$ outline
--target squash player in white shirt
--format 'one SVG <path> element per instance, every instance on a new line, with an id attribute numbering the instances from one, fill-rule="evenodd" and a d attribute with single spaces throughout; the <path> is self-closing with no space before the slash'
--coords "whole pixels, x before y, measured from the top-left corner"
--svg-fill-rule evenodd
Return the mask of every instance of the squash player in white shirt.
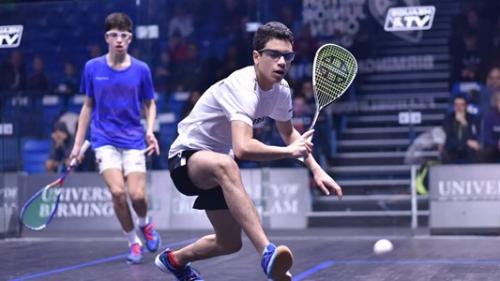
<path id="1" fill-rule="evenodd" d="M 245 231 L 261 258 L 262 268 L 269 279 L 277 281 L 291 280 L 290 268 L 293 262 L 293 255 L 287 246 L 276 246 L 269 241 L 263 229 L 255 208 L 242 183 L 239 168 L 233 158 L 257 161 L 268 161 L 277 159 L 305 157 L 305 165 L 311 170 L 316 186 L 327 195 L 334 191 L 340 199 L 343 193 L 338 184 L 320 167 L 311 154 L 313 145 L 310 141 L 312 130 L 300 135 L 292 125 L 292 107 L 291 90 L 284 78 L 294 57 L 293 48 L 293 34 L 286 26 L 278 22 L 269 22 L 258 29 L 254 38 L 253 55 L 254 65 L 237 70 L 225 79 L 214 84 L 204 93 L 188 116 L 178 124 L 179 135 L 172 145 L 169 152 L 169 169 L 176 188 L 182 193 L 189 196 L 198 196 L 192 208 L 205 210 L 214 230 L 214 234 L 205 236 L 193 243 L 177 250 L 167 249 L 157 256 L 155 263 L 163 271 L 173 273 L 178 280 L 203 280 L 200 274 L 190 266 L 191 262 L 236 252 L 242 247 L 241 231 Z M 282 138 L 287 145 L 283 147 L 267 145 L 253 138 L 253 124 L 266 117 L 275 119 L 277 128 Z"/>

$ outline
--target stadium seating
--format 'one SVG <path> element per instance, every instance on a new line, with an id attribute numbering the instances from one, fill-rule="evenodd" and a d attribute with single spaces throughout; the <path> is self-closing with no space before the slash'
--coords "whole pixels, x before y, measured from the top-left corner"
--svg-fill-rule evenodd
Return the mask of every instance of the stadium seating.
<path id="1" fill-rule="evenodd" d="M 22 154 L 23 158 L 23 164 L 24 170 L 28 173 L 38 173 L 45 172 L 45 162 L 48 158 L 50 152 L 51 146 L 51 139 L 26 139 L 23 144 Z"/>
<path id="2" fill-rule="evenodd" d="M 42 97 L 41 105 L 42 117 L 42 124 L 44 131 L 44 136 L 49 137 L 52 130 L 52 127 L 54 123 L 63 111 L 64 107 L 63 99 L 61 97 L 53 95 L 47 95 Z"/>

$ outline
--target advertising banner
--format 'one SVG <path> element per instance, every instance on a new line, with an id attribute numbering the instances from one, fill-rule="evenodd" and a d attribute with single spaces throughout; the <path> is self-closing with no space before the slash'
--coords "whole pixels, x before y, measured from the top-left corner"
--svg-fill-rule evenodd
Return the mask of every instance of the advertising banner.
<path id="1" fill-rule="evenodd" d="M 265 227 L 272 228 L 305 228 L 307 224 L 307 214 L 310 208 L 309 181 L 307 171 L 303 169 L 249 169 L 242 171 L 242 180 L 246 190 L 253 201 Z M 98 173 L 74 173 L 66 179 L 56 215 L 48 227 L 53 231 L 104 230 L 120 230 L 120 226 L 114 212 L 111 194 Z M 179 193 L 173 184 L 167 171 L 154 171 L 147 174 L 147 196 L 149 208 L 149 213 L 157 229 L 210 229 L 211 226 L 204 211 L 191 209 L 196 197 L 189 197 Z M 20 175 L 19 195 L 21 203 L 25 202 L 28 198 L 46 184 L 54 179 L 55 175 L 51 174 Z M 39 212 L 39 216 L 48 216 L 48 205 L 41 204 Z"/>
<path id="2" fill-rule="evenodd" d="M 430 227 L 432 233 L 500 233 L 500 166 L 492 164 L 490 165 L 445 165 L 432 167 L 430 171 L 430 192 L 431 197 L 430 206 Z"/>

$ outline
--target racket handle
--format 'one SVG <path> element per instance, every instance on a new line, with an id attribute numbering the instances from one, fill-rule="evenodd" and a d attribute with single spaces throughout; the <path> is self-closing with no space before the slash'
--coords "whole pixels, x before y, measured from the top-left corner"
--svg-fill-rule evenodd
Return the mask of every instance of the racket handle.
<path id="1" fill-rule="evenodd" d="M 303 163 L 305 162 L 305 157 L 300 157 L 296 159 Z M 312 141 L 313 136 L 312 135 L 306 140 L 311 141 Z M 313 129 L 313 126 L 311 126 L 311 128 L 309 130 Z"/>
<path id="2" fill-rule="evenodd" d="M 85 140 L 80 149 L 78 158 L 79 157 L 83 156 L 86 151 L 90 146 L 90 142 L 87 140 Z M 75 158 L 73 159 L 72 159 L 70 163 L 70 167 L 74 167 L 76 165 L 77 161 L 77 159 Z"/>

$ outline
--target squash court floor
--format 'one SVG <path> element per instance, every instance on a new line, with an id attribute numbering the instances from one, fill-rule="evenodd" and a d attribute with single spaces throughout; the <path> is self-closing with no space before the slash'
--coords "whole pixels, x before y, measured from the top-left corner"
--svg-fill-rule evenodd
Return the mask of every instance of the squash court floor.
<path id="1" fill-rule="evenodd" d="M 445 281 L 500 280 L 500 236 L 431 236 L 425 228 L 413 234 L 406 228 L 312 228 L 307 230 L 267 231 L 273 243 L 288 245 L 294 253 L 295 261 L 291 271 L 294 276 L 293 281 L 305 280 L 312 281 L 398 281 Z M 65 234 L 52 233 L 48 231 L 38 232 L 24 231 L 22 238 L 11 238 L 0 240 L 0 280 L 163 280 L 168 281 L 175 280 L 172 276 L 158 270 L 154 265 L 155 254 L 146 253 L 143 263 L 138 265 L 128 265 L 125 261 L 127 243 L 120 232 Z M 235 254 L 194 263 L 194 267 L 199 270 L 207 281 L 243 281 L 266 280 L 260 266 L 260 259 L 248 239 L 244 237 L 242 250 Z M 177 248 L 209 232 L 199 231 L 160 231 L 164 247 Z M 394 250 L 386 255 L 376 256 L 372 250 L 373 243 L 380 238 L 388 238 L 394 243 Z"/>

